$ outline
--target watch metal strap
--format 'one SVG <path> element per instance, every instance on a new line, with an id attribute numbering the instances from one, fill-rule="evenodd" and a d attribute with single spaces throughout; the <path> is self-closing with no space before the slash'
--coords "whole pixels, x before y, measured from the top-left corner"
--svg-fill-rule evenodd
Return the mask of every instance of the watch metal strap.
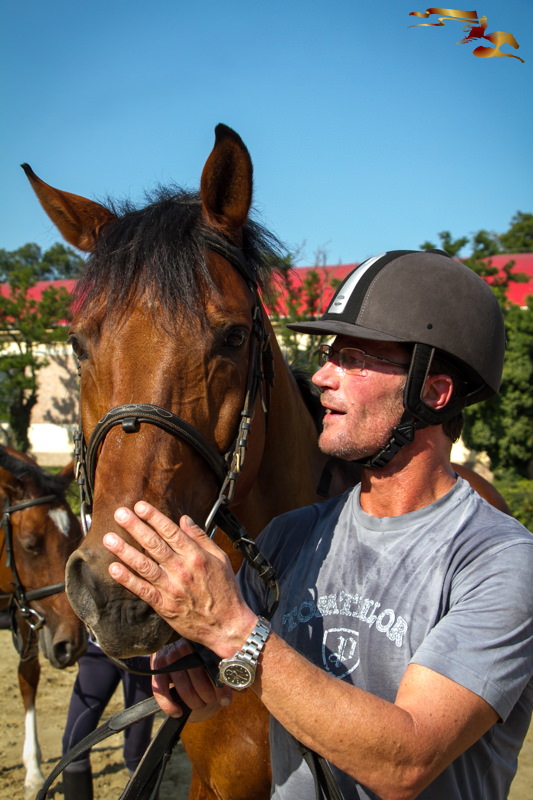
<path id="1" fill-rule="evenodd" d="M 262 616 L 258 616 L 257 622 L 240 651 L 235 655 L 243 658 L 252 663 L 256 664 L 260 653 L 267 639 L 271 629 L 271 622 Z"/>

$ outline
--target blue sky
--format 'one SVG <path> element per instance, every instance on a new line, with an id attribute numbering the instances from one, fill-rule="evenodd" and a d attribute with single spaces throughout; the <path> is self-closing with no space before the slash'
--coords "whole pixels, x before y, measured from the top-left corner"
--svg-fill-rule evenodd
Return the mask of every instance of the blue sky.
<path id="1" fill-rule="evenodd" d="M 0 145 L 0 247 L 11 251 L 32 240 L 45 249 L 61 239 L 36 201 L 19 165 L 26 160 L 47 183 L 98 200 L 110 196 L 142 202 L 144 190 L 169 181 L 195 189 L 220 121 L 236 129 L 250 149 L 255 171 L 254 203 L 258 218 L 299 254 L 299 265 L 314 264 L 317 252 L 326 253 L 327 264 L 350 263 L 387 249 L 414 248 L 446 229 L 457 237 L 480 230 L 505 231 L 515 211 L 533 212 L 532 181 L 533 5 L 530 0 L 476 0 L 478 14 L 488 16 L 488 31 L 512 32 L 521 49 L 502 48 L 525 59 L 473 57 L 474 43 L 456 45 L 464 35 L 462 22 L 450 21 L 443 27 L 408 27 L 424 21 L 408 14 L 428 7 L 417 0 L 372 2 L 356 0 L 152 0 L 142 3 L 135 0 L 1 0 L 0 13 L 2 36 L 0 99 L 3 121 Z"/>

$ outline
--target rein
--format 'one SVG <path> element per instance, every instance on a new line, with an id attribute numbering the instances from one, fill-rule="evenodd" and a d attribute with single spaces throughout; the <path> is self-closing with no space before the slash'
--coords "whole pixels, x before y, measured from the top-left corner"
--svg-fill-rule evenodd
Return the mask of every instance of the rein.
<path id="1" fill-rule="evenodd" d="M 16 566 L 14 548 L 13 533 L 10 514 L 36 506 L 49 504 L 57 500 L 56 495 L 47 495 L 10 505 L 7 499 L 4 506 L 3 515 L 0 526 L 4 528 L 6 553 L 6 566 L 11 569 L 13 580 L 13 592 L 0 593 L 0 598 L 10 598 L 9 610 L 11 630 L 15 647 L 22 660 L 31 655 L 33 635 L 42 628 L 46 621 L 42 615 L 30 606 L 31 601 L 39 600 L 63 592 L 65 588 L 65 582 L 47 585 L 27 592 L 21 580 Z M 28 623 L 31 633 L 24 649 L 20 636 L 15 636 L 18 631 L 17 614 Z"/>

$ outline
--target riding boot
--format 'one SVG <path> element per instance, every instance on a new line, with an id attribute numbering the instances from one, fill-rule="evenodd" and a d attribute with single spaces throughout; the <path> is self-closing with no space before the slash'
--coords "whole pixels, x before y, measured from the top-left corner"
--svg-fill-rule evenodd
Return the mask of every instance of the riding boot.
<path id="1" fill-rule="evenodd" d="M 82 771 L 73 771 L 65 770 L 63 773 L 63 792 L 65 800 L 93 800 L 93 782 L 91 768 L 87 768 Z"/>

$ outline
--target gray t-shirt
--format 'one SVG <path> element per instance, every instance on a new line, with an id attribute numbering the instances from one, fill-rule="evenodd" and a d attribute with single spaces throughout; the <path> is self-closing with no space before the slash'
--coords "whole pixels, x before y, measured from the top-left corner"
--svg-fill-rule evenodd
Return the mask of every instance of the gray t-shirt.
<path id="1" fill-rule="evenodd" d="M 514 519 L 495 510 L 472 490 L 460 477 L 451 491 L 431 505 L 400 517 L 380 518 L 367 515 L 359 505 L 360 486 L 336 498 L 274 518 L 257 543 L 274 566 L 281 587 L 281 601 L 273 619 L 273 629 L 292 647 L 330 674 L 393 703 L 403 673 L 411 662 L 436 671 L 483 697 L 502 718 L 470 749 L 457 759 L 419 796 L 425 800 L 505 800 L 516 769 L 518 753 L 529 726 L 533 704 L 533 536 Z M 308 800 L 314 797 L 313 780 L 292 739 L 276 720 L 271 721 L 271 745 L 273 769 L 273 797 L 277 800 Z M 255 572 L 247 566 L 240 571 L 240 584 L 247 602 L 259 613 L 266 613 L 269 593 Z M 377 796 L 334 767 L 334 772 L 346 800 L 366 800 Z M 332 715 L 342 715 L 345 710 L 331 708 Z"/>

